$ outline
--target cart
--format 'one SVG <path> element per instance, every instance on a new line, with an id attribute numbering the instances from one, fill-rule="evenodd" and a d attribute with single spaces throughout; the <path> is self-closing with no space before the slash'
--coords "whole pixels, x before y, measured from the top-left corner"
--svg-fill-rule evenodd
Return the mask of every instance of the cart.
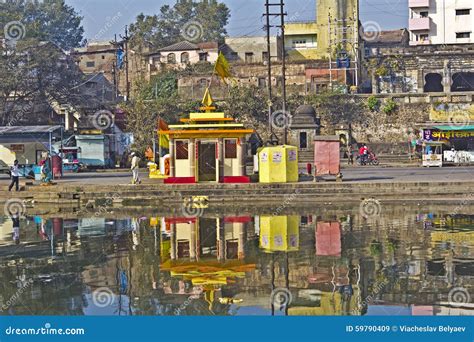
<path id="1" fill-rule="evenodd" d="M 422 167 L 443 167 L 443 149 L 444 143 L 439 141 L 423 141 L 422 160 Z"/>

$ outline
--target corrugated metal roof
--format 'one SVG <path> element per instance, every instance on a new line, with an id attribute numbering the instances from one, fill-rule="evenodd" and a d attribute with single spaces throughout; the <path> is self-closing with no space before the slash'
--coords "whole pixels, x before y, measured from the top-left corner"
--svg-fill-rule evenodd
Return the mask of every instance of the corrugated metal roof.
<path id="1" fill-rule="evenodd" d="M 461 125 L 457 126 L 454 124 L 450 126 L 448 125 L 444 126 L 434 126 L 434 128 L 443 131 L 461 131 L 470 130 L 474 130 L 474 125 Z"/>
<path id="2" fill-rule="evenodd" d="M 62 126 L 57 125 L 55 126 L 4 126 L 0 127 L 0 135 L 26 134 L 32 134 L 51 133 L 61 129 Z"/>

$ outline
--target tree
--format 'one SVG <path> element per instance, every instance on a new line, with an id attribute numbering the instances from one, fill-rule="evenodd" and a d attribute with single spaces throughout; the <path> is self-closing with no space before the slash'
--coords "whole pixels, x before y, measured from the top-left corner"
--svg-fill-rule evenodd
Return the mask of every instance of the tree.
<path id="1" fill-rule="evenodd" d="M 17 34 L 16 38 L 32 39 L 36 41 L 48 41 L 53 43 L 65 51 L 84 44 L 84 30 L 81 25 L 82 17 L 75 12 L 74 8 L 66 4 L 64 0 L 45 0 L 41 1 L 21 0 L 7 0 L 0 3 L 0 22 L 3 23 L 3 28 L 8 27 L 15 29 Z"/>
<path id="2" fill-rule="evenodd" d="M 149 16 L 142 14 L 138 15 L 135 23 L 130 25 L 131 39 L 131 43 L 135 48 L 143 50 L 147 48 L 158 49 L 175 43 L 183 40 L 187 40 L 196 43 L 207 41 L 220 41 L 227 33 L 225 26 L 227 25 L 230 15 L 230 11 L 226 5 L 215 0 L 210 1 L 182 1 L 178 2 L 173 6 L 165 5 L 161 7 L 159 14 Z"/>
<path id="3" fill-rule="evenodd" d="M 134 137 L 134 149 L 142 153 L 152 145 L 155 129 L 156 131 L 159 117 L 168 122 L 177 122 L 180 117 L 191 111 L 196 110 L 199 106 L 199 102 L 189 102 L 183 101 L 179 98 L 177 88 L 177 74 L 173 71 L 153 77 L 149 82 L 142 80 L 138 82 L 134 92 L 133 101 L 121 104 L 122 109 L 127 113 L 127 130 L 133 133 Z"/>
<path id="4" fill-rule="evenodd" d="M 81 25 L 82 18 L 76 14 L 73 8 L 65 4 L 64 0 L 29 1 L 25 0 L 9 0 L 0 3 L 0 19 L 3 24 L 4 44 L 0 44 L 0 111 L 0 125 L 7 125 L 19 124 L 27 120 L 32 123 L 36 118 L 35 109 L 49 104 L 51 99 L 62 100 L 73 103 L 75 99 L 71 99 L 72 94 L 71 90 L 79 79 L 80 73 L 72 61 L 63 51 L 80 45 L 83 40 L 83 29 Z"/>

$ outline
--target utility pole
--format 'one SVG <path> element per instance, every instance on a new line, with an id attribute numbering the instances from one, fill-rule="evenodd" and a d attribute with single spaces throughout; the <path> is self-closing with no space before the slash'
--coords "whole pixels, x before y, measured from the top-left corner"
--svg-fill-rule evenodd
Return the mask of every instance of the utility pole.
<path id="1" fill-rule="evenodd" d="M 114 100 L 116 101 L 118 98 L 119 93 L 118 88 L 118 74 L 117 70 L 118 66 L 118 49 L 117 36 L 115 33 L 114 38 L 114 40 L 113 45 L 115 49 L 115 59 L 113 63 L 113 70 L 112 68 L 113 73 L 114 91 Z"/>
<path id="2" fill-rule="evenodd" d="M 281 32 L 281 40 L 280 38 L 282 57 L 282 111 L 284 116 L 287 117 L 287 112 L 286 75 L 286 62 L 285 39 L 285 16 L 288 14 L 284 12 L 284 0 L 281 0 L 277 3 L 271 3 L 270 0 L 266 0 L 266 12 L 264 15 L 266 18 L 267 44 L 268 58 L 268 81 L 269 103 L 269 122 L 271 135 L 273 139 L 272 114 L 273 110 L 272 97 L 272 89 L 271 82 L 272 78 L 271 59 L 271 45 L 270 36 L 272 27 L 280 28 Z M 270 16 L 275 17 L 280 17 L 281 20 L 280 25 L 270 26 Z M 283 140 L 283 144 L 287 145 L 287 136 L 288 128 L 285 122 Z M 272 7 L 280 7 L 280 11 L 276 13 L 271 13 L 270 8 Z"/>
<path id="3" fill-rule="evenodd" d="M 282 93 L 283 97 L 282 102 L 282 110 L 286 119 L 287 116 L 287 112 L 286 108 L 287 104 L 286 87 L 286 61 L 285 38 L 285 17 L 286 13 L 284 11 L 284 0 L 281 0 L 280 5 L 281 27 L 281 42 L 283 58 L 282 59 Z M 288 119 L 284 126 L 284 131 L 283 144 L 287 146 L 287 137 L 288 125 L 289 121 Z"/>
<path id="4" fill-rule="evenodd" d="M 271 121 L 273 111 L 272 96 L 272 74 L 271 51 L 271 37 L 270 14 L 270 7 L 269 0 L 267 0 L 265 5 L 266 9 L 266 24 L 265 29 L 266 27 L 267 41 L 267 56 L 268 78 L 268 98 L 269 96 L 268 105 L 268 121 L 271 137 L 273 137 L 273 127 Z"/>
<path id="5" fill-rule="evenodd" d="M 128 102 L 130 97 L 130 93 L 129 72 L 129 52 L 128 43 L 130 38 L 128 35 L 128 25 L 126 25 L 125 28 L 125 35 L 121 37 L 123 41 L 124 46 L 125 60 L 125 68 L 126 88 L 126 101 Z"/>

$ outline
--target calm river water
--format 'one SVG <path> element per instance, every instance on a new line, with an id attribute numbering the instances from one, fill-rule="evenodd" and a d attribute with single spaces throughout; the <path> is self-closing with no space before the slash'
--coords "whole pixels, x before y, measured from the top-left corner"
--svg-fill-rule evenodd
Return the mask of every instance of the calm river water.
<path id="1" fill-rule="evenodd" d="M 108 218 L 95 214 L 90 218 L 30 216 L 0 218 L 0 315 L 416 315 L 474 315 L 474 215 L 459 214 L 457 209 L 439 211 L 386 206 L 381 210 L 341 210 L 325 215 L 307 210 L 294 210 L 295 214 L 281 215 L 276 212 L 247 214 L 212 214 L 201 208 L 178 215 L 161 216 L 139 213 L 120 218 Z"/>

